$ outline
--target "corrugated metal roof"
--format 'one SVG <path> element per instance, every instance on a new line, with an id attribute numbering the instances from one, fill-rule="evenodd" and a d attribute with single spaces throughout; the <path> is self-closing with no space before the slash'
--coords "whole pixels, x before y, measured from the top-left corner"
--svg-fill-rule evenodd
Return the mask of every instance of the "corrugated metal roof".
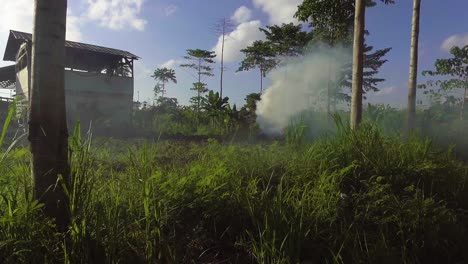
<path id="1" fill-rule="evenodd" d="M 70 41 L 66 41 L 65 47 L 75 49 L 85 50 L 98 53 L 114 55 L 134 59 L 139 59 L 139 57 L 127 51 L 121 50 L 105 47 L 94 45 L 76 42 Z M 21 44 L 26 41 L 32 41 L 32 34 L 18 31 L 10 30 L 10 34 L 8 40 L 7 47 L 5 51 L 4 60 L 11 61 L 15 61 L 16 52 L 17 52 Z"/>

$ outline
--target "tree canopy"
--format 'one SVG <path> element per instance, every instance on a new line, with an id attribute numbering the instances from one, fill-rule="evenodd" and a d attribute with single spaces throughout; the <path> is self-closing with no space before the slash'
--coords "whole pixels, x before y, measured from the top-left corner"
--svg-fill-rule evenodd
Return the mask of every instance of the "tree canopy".
<path id="1" fill-rule="evenodd" d="M 183 57 L 191 63 L 182 64 L 179 66 L 186 68 L 194 69 L 197 73 L 199 78 L 202 76 L 213 76 L 213 68 L 209 65 L 214 63 L 213 59 L 217 56 L 214 51 L 210 51 L 199 49 L 187 49 L 187 55 Z"/>
<path id="2" fill-rule="evenodd" d="M 266 26 L 266 28 L 260 28 L 260 31 L 264 33 L 266 38 L 266 43 L 271 45 L 274 54 L 278 56 L 289 56 L 287 57 L 303 55 L 304 49 L 307 45 L 312 39 L 312 32 L 307 32 L 302 30 L 302 24 L 295 25 L 292 23 L 286 24 L 284 23 L 280 26 L 276 25 L 270 26 Z"/>
<path id="3" fill-rule="evenodd" d="M 351 44 L 354 26 L 355 0 L 305 0 L 299 5 L 295 16 L 299 21 L 308 22 L 310 26 L 314 31 L 314 39 L 319 40 L 332 46 L 337 43 L 345 44 Z M 366 0 L 366 7 L 372 7 L 376 5 L 376 2 L 372 0 Z M 380 1 L 386 4 L 393 4 L 395 0 L 382 0 Z"/>
<path id="4" fill-rule="evenodd" d="M 428 82 L 428 85 L 436 85 L 446 91 L 461 88 L 468 88 L 468 45 L 461 48 L 459 47 L 453 47 L 450 52 L 453 57 L 445 59 L 437 59 L 435 63 L 435 70 L 431 71 L 431 70 L 422 71 L 424 76 L 440 76 L 445 78 L 443 80 L 431 81 Z M 423 85 L 419 87 L 425 88 L 427 86 Z"/>
<path id="5" fill-rule="evenodd" d="M 175 70 L 167 68 L 168 67 L 164 67 L 162 68 L 157 68 L 151 76 L 153 78 L 160 83 L 156 84 L 155 88 L 154 89 L 155 94 L 161 93 L 163 97 L 165 93 L 165 88 L 166 83 L 170 81 L 174 83 L 177 83 L 177 79 L 175 74 Z"/>
<path id="6" fill-rule="evenodd" d="M 215 52 L 206 50 L 198 49 L 187 49 L 187 55 L 183 57 L 190 62 L 179 65 L 184 68 L 188 68 L 193 70 L 196 72 L 198 81 L 194 83 L 191 89 L 197 92 L 197 96 L 191 98 L 190 100 L 192 103 L 196 104 L 197 112 L 199 111 L 201 102 L 203 98 L 201 95 L 207 91 L 206 85 L 207 84 L 203 83 L 202 76 L 214 76 L 213 69 L 210 65 L 214 63 L 214 59 L 216 56 Z"/>

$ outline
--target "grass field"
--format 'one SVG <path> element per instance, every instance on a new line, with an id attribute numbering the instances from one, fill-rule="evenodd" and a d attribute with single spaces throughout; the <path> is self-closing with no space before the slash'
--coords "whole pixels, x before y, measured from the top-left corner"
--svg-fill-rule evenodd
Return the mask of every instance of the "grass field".
<path id="1" fill-rule="evenodd" d="M 436 148 L 430 141 L 416 137 L 406 138 L 384 135 L 375 126 L 367 125 L 354 132 L 340 125 L 336 133 L 311 142 L 304 140 L 300 129 L 290 130 L 285 141 L 262 143 L 221 143 L 214 139 L 196 143 L 169 141 L 124 141 L 94 138 L 76 133 L 70 142 L 73 180 L 68 186 L 72 224 L 67 235 L 57 233 L 51 221 L 41 216 L 39 203 L 33 201 L 28 148 L 14 147 L 0 164 L 0 263 L 308 263 L 467 263 L 467 252 L 468 166 L 449 151 Z"/>

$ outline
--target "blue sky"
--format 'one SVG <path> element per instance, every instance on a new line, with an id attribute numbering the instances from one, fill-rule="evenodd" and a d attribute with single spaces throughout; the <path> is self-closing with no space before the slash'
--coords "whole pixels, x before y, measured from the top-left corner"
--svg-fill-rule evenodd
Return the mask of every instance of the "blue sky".
<path id="1" fill-rule="evenodd" d="M 153 96 L 152 89 L 155 83 L 150 76 L 154 68 L 164 65 L 174 67 L 178 78 L 178 84 L 168 86 L 168 96 L 175 97 L 182 103 L 186 103 L 193 94 L 189 89 L 194 80 L 192 75 L 177 66 L 181 61 L 186 49 L 198 48 L 212 50 L 217 46 L 218 38 L 211 28 L 216 21 L 222 18 L 231 19 L 237 26 L 226 44 L 227 66 L 228 70 L 225 76 L 225 94 L 233 102 L 241 105 L 246 94 L 259 91 L 259 74 L 255 71 L 247 73 L 234 73 L 242 57 L 238 51 L 262 36 L 257 27 L 285 22 L 295 22 L 292 16 L 300 0 L 69 0 L 68 33 L 66 38 L 130 51 L 143 58 L 136 63 L 135 100 L 139 94 L 140 101 L 151 100 Z M 408 0 L 397 0 L 397 4 L 389 6 L 379 3 L 377 7 L 367 9 L 366 27 L 371 33 L 367 42 L 377 48 L 393 47 L 387 58 L 388 62 L 381 70 L 380 76 L 388 80 L 380 86 L 381 92 L 368 95 L 371 102 L 391 103 L 395 105 L 405 104 L 408 74 L 412 2 Z M 431 69 L 435 59 L 447 56 L 447 46 L 468 44 L 468 17 L 465 12 L 468 8 L 468 1 L 464 0 L 441 1 L 427 0 L 422 2 L 420 44 L 420 70 Z M 3 53 L 9 29 L 13 29 L 31 32 L 32 24 L 33 0 L 0 0 L 0 51 Z M 215 77 L 206 80 L 210 89 L 219 90 L 219 71 L 215 70 Z M 2 61 L 0 65 L 9 65 Z M 215 67 L 219 69 L 219 63 Z"/>

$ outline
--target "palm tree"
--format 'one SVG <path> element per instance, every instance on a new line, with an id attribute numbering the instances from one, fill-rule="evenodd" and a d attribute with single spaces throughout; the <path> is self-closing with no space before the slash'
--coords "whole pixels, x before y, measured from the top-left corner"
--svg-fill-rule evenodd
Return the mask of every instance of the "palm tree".
<path id="1" fill-rule="evenodd" d="M 64 88 L 65 82 L 64 70 L 67 0 L 36 0 L 32 46 L 31 85 L 29 132 L 29 140 L 31 144 L 32 162 L 32 175 L 34 182 L 34 197 L 44 204 L 43 212 L 49 217 L 55 219 L 59 231 L 66 231 L 70 220 L 68 212 L 68 200 L 61 183 L 57 183 L 59 177 L 63 178 L 65 183 L 69 183 L 70 171 L 68 160 L 68 133 L 66 120 L 65 97 L 65 92 Z"/>
<path id="2" fill-rule="evenodd" d="M 416 89 L 417 81 L 418 59 L 418 52 L 419 32 L 419 28 L 420 8 L 421 0 L 414 0 L 413 3 L 412 31 L 411 36 L 411 48 L 410 63 L 408 93 L 408 106 L 407 121 L 408 131 L 412 131 L 415 125 L 416 105 Z"/>
<path id="3" fill-rule="evenodd" d="M 162 97 L 164 97 L 165 91 L 165 87 L 166 83 L 170 81 L 176 84 L 177 82 L 175 71 L 166 67 L 162 68 L 158 68 L 156 69 L 151 77 L 153 77 L 156 81 L 160 81 L 162 86 L 161 87 L 161 91 Z"/>

